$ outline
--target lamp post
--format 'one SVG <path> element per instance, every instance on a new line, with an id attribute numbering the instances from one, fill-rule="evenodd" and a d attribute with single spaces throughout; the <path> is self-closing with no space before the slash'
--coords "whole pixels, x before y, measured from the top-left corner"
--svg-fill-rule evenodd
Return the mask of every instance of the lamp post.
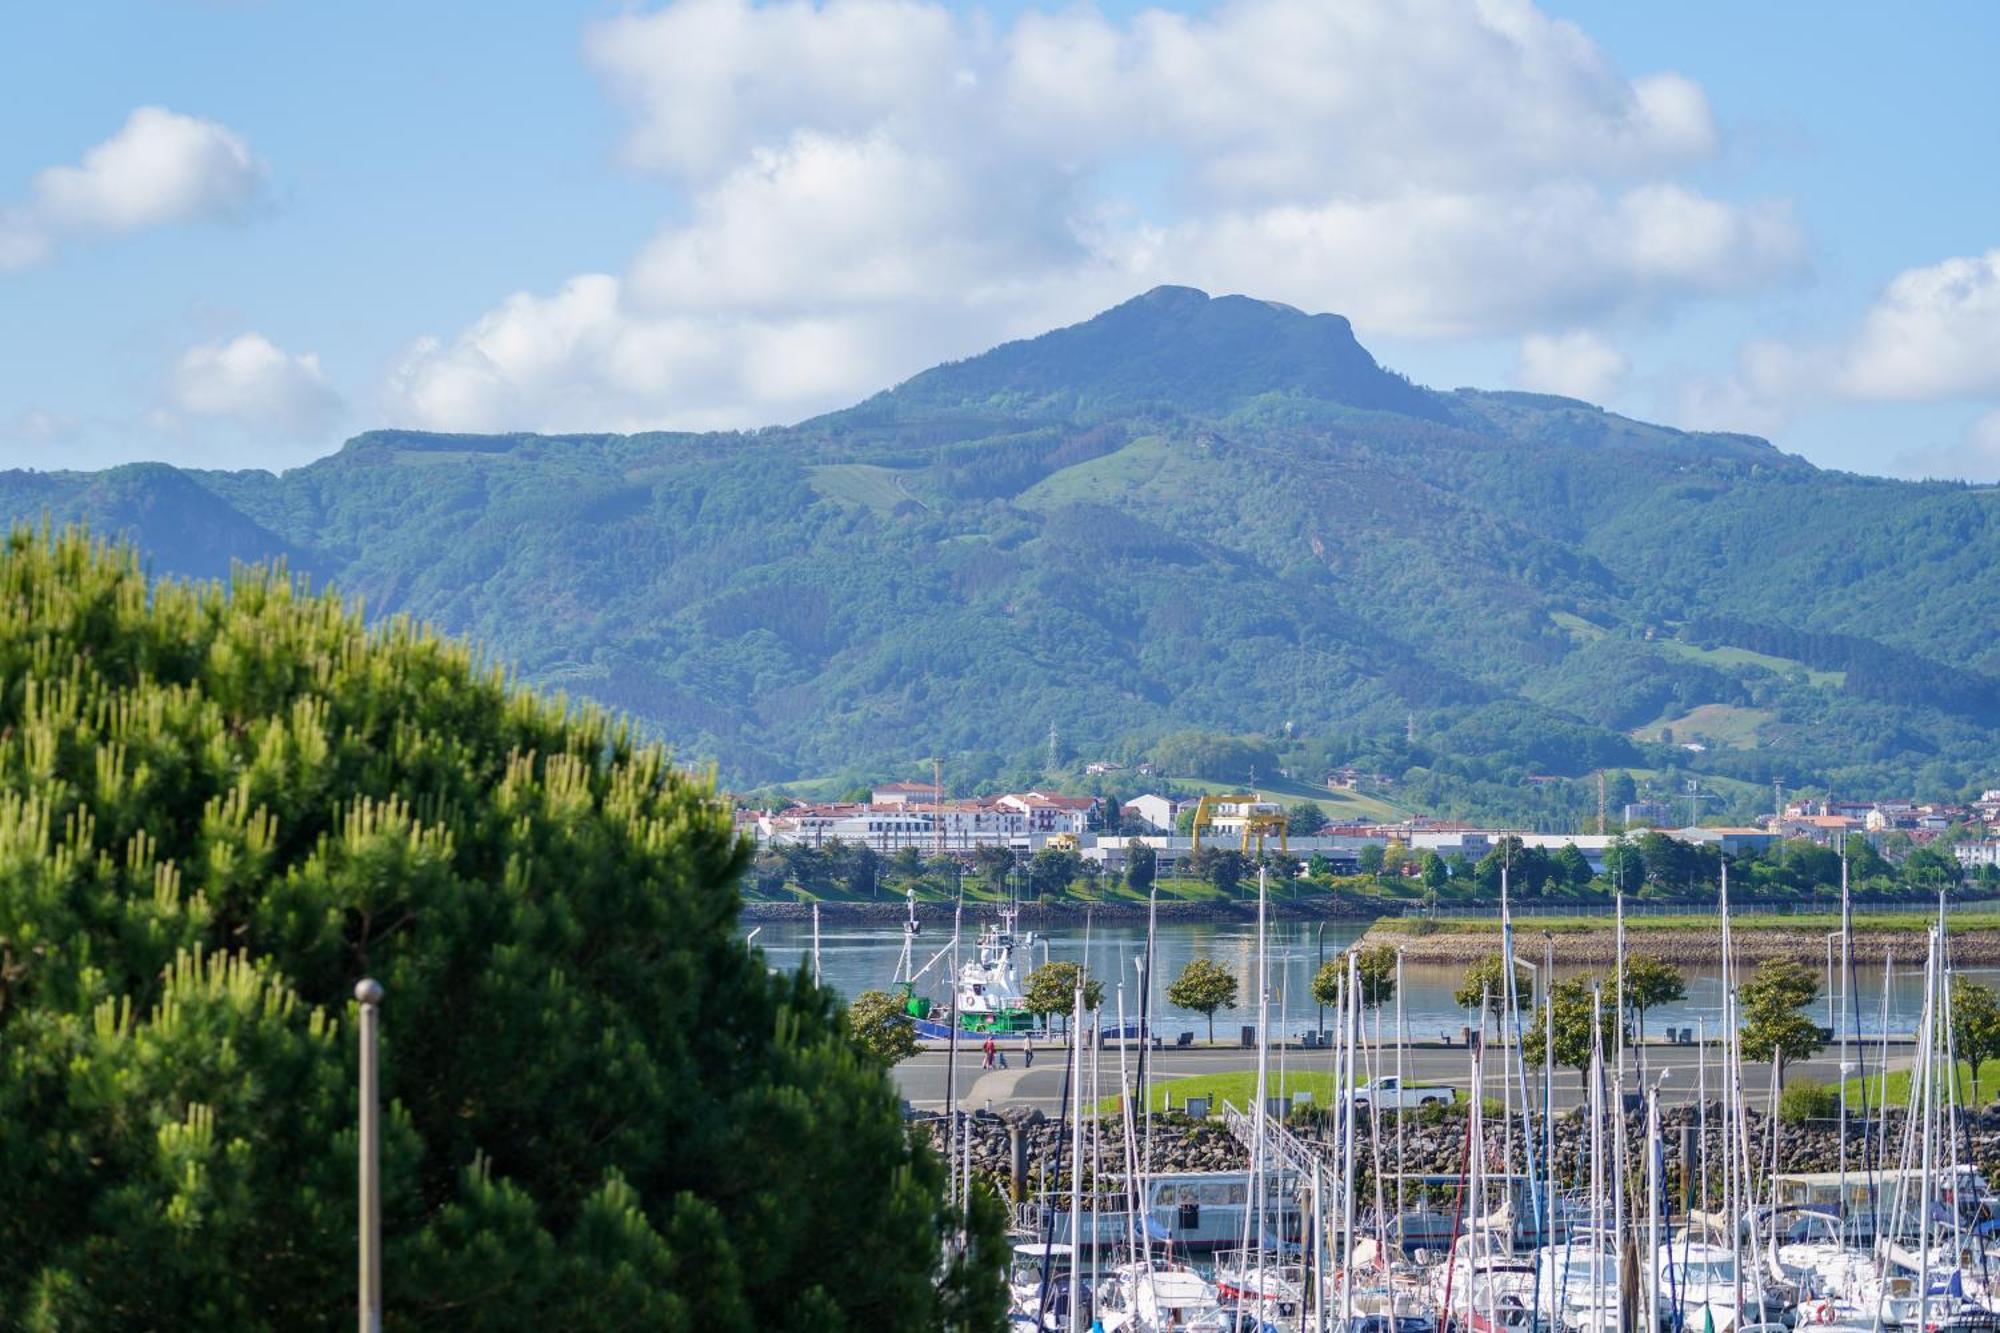
<path id="1" fill-rule="evenodd" d="M 380 1151 L 378 1042 L 379 1011 L 385 992 L 381 984 L 371 978 L 357 982 L 354 993 L 359 1005 L 359 1189 L 358 1322 L 359 1333 L 381 1333 L 382 1325 L 379 1155 Z"/>
<path id="2" fill-rule="evenodd" d="M 1326 922 L 1321 921 L 1315 930 L 1316 948 L 1316 964 L 1314 978 L 1316 983 L 1319 973 L 1324 967 L 1324 955 L 1323 934 Z M 1316 1001 L 1317 1013 L 1315 1031 L 1316 1042 L 1324 1035 L 1324 1003 L 1318 1001 L 1317 986 L 1312 987 Z"/>

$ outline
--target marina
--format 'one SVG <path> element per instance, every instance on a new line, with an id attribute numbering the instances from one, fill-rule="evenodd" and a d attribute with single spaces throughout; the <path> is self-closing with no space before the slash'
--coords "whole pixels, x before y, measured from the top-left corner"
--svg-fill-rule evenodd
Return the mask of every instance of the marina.
<path id="1" fill-rule="evenodd" d="M 1354 934 L 1335 949 L 1328 1015 L 1283 1013 L 1280 988 L 1300 988 L 1305 931 L 1281 940 L 1261 917 L 1250 942 L 1242 1055 L 1255 1063 L 1243 1104 L 1192 1099 L 1173 1114 L 1226 1132 L 1234 1151 L 1226 1168 L 1190 1170 L 1164 1158 L 1149 1089 L 1156 1042 L 1141 1039 L 1149 991 L 1140 978 L 1086 1013 L 1083 970 L 1072 995 L 1066 1035 L 1044 1058 L 1060 1067 L 1062 1094 L 1037 1163 L 1023 1153 L 1023 1126 L 1045 1124 L 1043 1112 L 1001 1111 L 1009 1130 L 1016 1253 L 1012 1319 L 1017 1327 L 1109 1333 L 1194 1328 L 1249 1333 L 1680 1333 L 1774 1332 L 1808 1324 L 1851 1330 L 1982 1328 L 2000 1320 L 2000 1202 L 1972 1154 L 1975 1107 L 1958 1069 L 1949 919 L 1942 906 L 1915 974 L 1915 1013 L 1899 1008 L 1896 971 L 1876 977 L 1875 1026 L 1858 1021 L 1865 983 L 1842 939 L 1828 1013 L 1840 1072 L 1907 1071 L 1908 1105 L 1891 1110 L 1839 1091 L 1832 1171 L 1781 1170 L 1780 1069 L 1757 1070 L 1745 1038 L 1763 1018 L 1745 1017 L 1748 970 L 1734 958 L 1725 880 L 1717 918 L 1714 1031 L 1692 1051 L 1694 1102 L 1663 1118 L 1664 1069 L 1649 1069 L 1600 989 L 1593 996 L 1571 1105 L 1557 1098 L 1555 1011 L 1511 984 L 1496 1005 L 1505 1041 L 1462 1045 L 1465 1077 L 1442 1102 L 1405 1107 L 1384 1090 L 1410 1057 L 1408 991 L 1399 991 L 1389 1034 L 1367 1004 Z M 1004 915 L 957 970 L 952 1012 L 1021 1008 L 1019 954 L 1041 943 Z M 941 1121 L 956 1188 L 969 1197 L 976 1111 L 950 1071 Z M 1329 1032 L 1330 1097 L 1272 1095 L 1292 1048 L 1315 1050 Z M 1065 940 L 1085 958 L 1147 955 L 1146 940 Z M 1432 1162 L 1412 1171 L 1405 1141 L 1421 1132 Z M 899 980 L 921 979 L 911 931 Z M 1438 1146 L 1457 1138 L 1456 1162 L 1440 1172 Z M 1907 1021 L 1907 1042 L 1884 1039 Z M 1531 1027 L 1545 1024 L 1537 1056 Z"/>

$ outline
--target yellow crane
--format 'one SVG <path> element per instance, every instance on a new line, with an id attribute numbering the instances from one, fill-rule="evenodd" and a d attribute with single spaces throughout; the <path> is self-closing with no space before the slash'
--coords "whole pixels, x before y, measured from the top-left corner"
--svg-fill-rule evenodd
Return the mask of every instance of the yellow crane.
<path id="1" fill-rule="evenodd" d="M 1192 840 L 1191 850 L 1197 852 L 1201 849 L 1203 833 L 1215 823 L 1217 809 L 1230 806 L 1243 807 L 1240 848 L 1246 854 L 1251 853 L 1254 838 L 1256 854 L 1262 854 L 1269 836 L 1275 832 L 1282 852 L 1288 852 L 1288 836 L 1287 817 L 1283 810 L 1257 810 L 1257 806 L 1265 804 L 1256 793 L 1245 794 L 1203 795 L 1198 800 L 1191 826 Z"/>

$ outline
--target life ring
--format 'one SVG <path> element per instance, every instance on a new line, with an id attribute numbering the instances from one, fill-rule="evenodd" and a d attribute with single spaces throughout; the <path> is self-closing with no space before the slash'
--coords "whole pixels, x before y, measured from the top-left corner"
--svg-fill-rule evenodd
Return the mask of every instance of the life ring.
<path id="1" fill-rule="evenodd" d="M 1832 1323 L 1834 1319 L 1834 1311 L 1830 1301 L 1822 1301 L 1814 1315 L 1815 1322 L 1823 1325 Z"/>

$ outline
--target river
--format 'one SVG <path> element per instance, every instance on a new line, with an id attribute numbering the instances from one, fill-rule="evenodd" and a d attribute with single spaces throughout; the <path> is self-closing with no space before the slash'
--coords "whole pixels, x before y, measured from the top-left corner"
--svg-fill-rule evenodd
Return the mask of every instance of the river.
<path id="1" fill-rule="evenodd" d="M 1367 929 L 1366 921 L 1329 921 L 1324 924 L 1276 921 L 1267 926 L 1272 986 L 1271 1021 L 1274 1032 L 1291 1035 L 1310 1030 L 1321 1020 L 1310 996 L 1310 981 L 1322 957 L 1333 958 Z M 1193 957 L 1209 957 L 1234 971 L 1243 982 L 1237 1009 L 1218 1012 L 1214 1031 L 1221 1038 L 1256 1020 L 1256 999 L 1252 987 L 1256 953 L 1255 923 L 1165 923 L 1158 928 L 1156 944 L 1161 991 Z M 904 941 L 901 926 L 845 923 L 821 928 L 821 964 L 824 981 L 846 998 L 868 988 L 886 988 L 896 972 Z M 1410 963 L 1404 969 L 1404 1014 L 1410 1038 L 1434 1041 L 1442 1032 L 1457 1036 L 1472 1018 L 1452 1000 L 1464 969 L 1453 965 Z M 1144 926 L 1099 926 L 1088 941 L 1090 970 L 1106 982 L 1106 1022 L 1116 1017 L 1116 978 L 1123 978 L 1126 1012 L 1136 1016 L 1138 1003 L 1136 959 L 1144 952 Z M 1646 1014 L 1649 1035 L 1668 1027 L 1718 1028 L 1722 994 L 1718 967 L 1685 969 L 1687 997 Z M 770 922 L 759 926 L 755 941 L 773 967 L 789 970 L 810 960 L 813 931 L 810 922 Z M 1890 985 L 1888 1031 L 1902 1035 L 1915 1030 L 1922 998 L 1921 965 L 1897 969 Z M 1858 1022 L 1848 1030 L 1865 1035 L 1883 1032 L 1883 968 L 1855 967 Z M 1085 960 L 1084 929 L 1060 927 L 1035 939 L 1033 965 L 1049 960 Z M 1156 1029 L 1171 1038 L 1178 1030 L 1206 1033 L 1206 1019 L 1169 1006 L 1162 993 L 1156 995 Z M 918 968 L 950 945 L 950 926 L 930 924 L 914 943 Z M 919 985 L 921 992 L 942 998 L 949 957 L 935 964 Z M 2000 967 L 1960 968 L 1962 975 L 1989 985 L 2000 985 Z M 1832 1027 L 1825 994 L 1807 1012 Z M 978 930 L 969 912 L 963 943 L 969 947 Z M 1588 967 L 1567 967 L 1557 962 L 1558 977 L 1591 971 Z M 1807 960 L 1824 969 L 1824 957 Z"/>

